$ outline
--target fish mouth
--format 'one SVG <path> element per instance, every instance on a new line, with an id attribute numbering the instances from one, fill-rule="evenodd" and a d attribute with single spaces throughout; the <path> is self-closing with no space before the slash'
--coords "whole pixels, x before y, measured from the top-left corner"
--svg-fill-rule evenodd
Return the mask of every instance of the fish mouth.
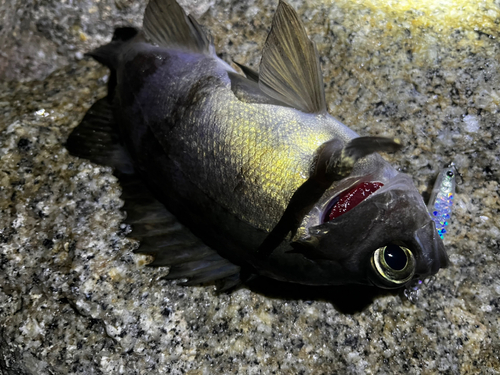
<path id="1" fill-rule="evenodd" d="M 384 183 L 377 181 L 361 181 L 344 190 L 332 198 L 327 204 L 323 213 L 321 222 L 324 223 L 335 219 L 351 210 L 384 186 Z"/>

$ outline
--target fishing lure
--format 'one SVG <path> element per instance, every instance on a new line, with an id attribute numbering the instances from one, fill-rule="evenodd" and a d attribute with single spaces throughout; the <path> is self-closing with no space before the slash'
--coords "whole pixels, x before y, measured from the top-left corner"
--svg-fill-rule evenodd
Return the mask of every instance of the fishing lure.
<path id="1" fill-rule="evenodd" d="M 446 228 L 450 222 L 457 179 L 460 175 L 455 167 L 454 163 L 451 163 L 441 170 L 436 179 L 428 204 L 428 210 L 435 224 L 439 236 L 443 239 L 447 232 Z M 435 280 L 435 276 L 431 276 L 425 279 L 415 280 L 405 288 L 404 293 L 408 300 L 413 303 L 417 301 L 420 293 L 423 288 L 428 288 Z"/>
<path id="2" fill-rule="evenodd" d="M 454 198 L 458 172 L 454 164 L 452 163 L 440 172 L 435 182 L 428 204 L 428 210 L 436 226 L 439 235 L 442 239 L 447 232 L 446 228 L 450 222 L 452 211 L 453 202 Z"/>

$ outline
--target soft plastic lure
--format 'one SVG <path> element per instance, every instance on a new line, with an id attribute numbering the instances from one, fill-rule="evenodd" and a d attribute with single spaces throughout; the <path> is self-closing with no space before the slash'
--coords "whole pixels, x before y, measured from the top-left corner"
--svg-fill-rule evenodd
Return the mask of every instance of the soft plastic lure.
<path id="1" fill-rule="evenodd" d="M 450 221 L 452 211 L 453 201 L 455 193 L 457 170 L 454 164 L 452 163 L 443 169 L 439 174 L 436 180 L 428 205 L 429 212 L 436 226 L 439 235 L 442 239 L 447 232 L 446 228 Z"/>
<path id="2" fill-rule="evenodd" d="M 450 222 L 456 185 L 459 174 L 454 164 L 450 163 L 447 167 L 443 168 L 439 174 L 434 185 L 428 204 L 428 210 L 435 224 L 438 233 L 442 240 L 447 231 L 446 228 Z M 420 292 L 425 287 L 429 287 L 434 281 L 436 277 L 432 276 L 424 279 L 415 280 L 405 288 L 404 294 L 411 303 L 416 303 Z"/>

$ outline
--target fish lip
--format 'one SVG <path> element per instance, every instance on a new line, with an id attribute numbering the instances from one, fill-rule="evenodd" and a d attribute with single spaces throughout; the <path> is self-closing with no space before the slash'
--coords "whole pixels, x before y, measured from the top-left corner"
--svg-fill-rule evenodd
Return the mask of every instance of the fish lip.
<path id="1" fill-rule="evenodd" d="M 436 274 L 438 270 L 442 268 L 446 268 L 450 266 L 450 260 L 443 243 L 436 230 L 434 221 L 431 219 L 420 228 L 414 232 L 414 241 L 422 248 L 433 248 L 432 257 L 432 266 L 426 274 L 424 269 L 417 270 L 415 271 L 420 271 L 420 275 L 424 278 L 430 275 Z M 431 259 L 423 259 L 423 263 L 430 263 Z"/>

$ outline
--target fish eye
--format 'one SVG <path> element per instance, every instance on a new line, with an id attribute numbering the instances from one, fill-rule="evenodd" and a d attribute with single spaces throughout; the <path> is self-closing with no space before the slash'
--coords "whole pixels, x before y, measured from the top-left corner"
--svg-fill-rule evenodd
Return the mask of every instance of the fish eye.
<path id="1" fill-rule="evenodd" d="M 414 277 L 416 261 L 411 251 L 407 247 L 391 244 L 377 249 L 372 255 L 370 265 L 370 272 L 369 277 L 373 284 L 379 287 L 388 289 L 401 287 Z"/>
<path id="2" fill-rule="evenodd" d="M 448 177 L 453 177 L 454 175 L 453 171 L 447 171 L 447 173 L 446 173 Z"/>

